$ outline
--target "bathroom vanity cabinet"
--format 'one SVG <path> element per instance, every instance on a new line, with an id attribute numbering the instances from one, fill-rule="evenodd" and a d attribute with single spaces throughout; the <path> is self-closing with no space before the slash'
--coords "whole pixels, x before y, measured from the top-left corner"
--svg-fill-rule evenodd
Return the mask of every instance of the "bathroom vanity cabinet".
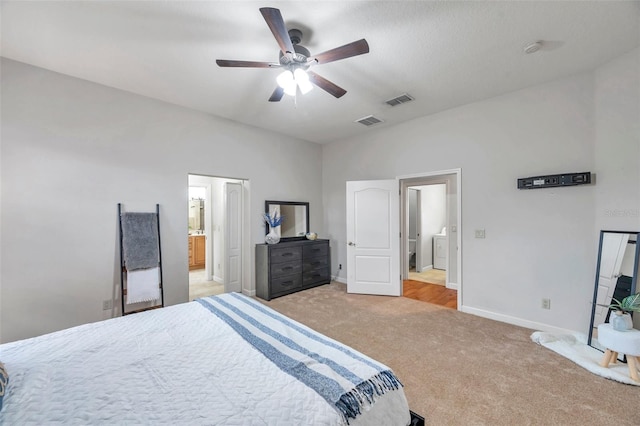
<path id="1" fill-rule="evenodd" d="M 189 269 L 192 270 L 197 269 L 201 269 L 205 267 L 205 249 L 206 239 L 205 235 L 189 235 L 189 246 L 188 250 L 189 254 Z"/>
<path id="2" fill-rule="evenodd" d="M 277 244 L 257 244 L 255 250 L 256 274 L 256 296 L 266 300 L 325 284 L 330 283 L 330 251 L 329 240 L 297 240 L 293 241 L 281 242 Z"/>

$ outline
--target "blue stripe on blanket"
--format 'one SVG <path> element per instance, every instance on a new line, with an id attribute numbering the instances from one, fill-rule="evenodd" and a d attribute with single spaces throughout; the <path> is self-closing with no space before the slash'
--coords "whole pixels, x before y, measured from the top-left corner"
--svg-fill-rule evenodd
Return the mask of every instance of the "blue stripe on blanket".
<path id="1" fill-rule="evenodd" d="M 313 389 L 329 403 L 333 405 L 343 392 L 342 388 L 336 381 L 307 368 L 305 365 L 282 353 L 265 341 L 251 333 L 247 328 L 240 324 L 218 308 L 198 298 L 197 301 L 229 325 L 244 339 L 257 349 L 283 371 L 291 375 L 308 386 Z M 215 298 L 209 298 L 210 301 L 219 301 Z"/>
<path id="2" fill-rule="evenodd" d="M 320 363 L 328 366 L 334 371 L 347 380 L 356 385 L 364 380 L 337 363 L 305 348 L 289 338 L 257 321 L 256 319 L 243 312 L 236 307 L 221 299 L 216 298 L 216 301 L 239 316 L 264 333 L 269 335 L 293 350 L 297 351 Z"/>
<path id="3" fill-rule="evenodd" d="M 310 338 L 326 345 L 342 352 L 359 361 L 364 363 L 377 370 L 382 372 L 380 365 L 351 351 L 346 347 L 329 340 L 298 325 L 286 317 L 275 313 L 263 305 L 237 293 L 227 293 L 246 304 L 249 305 L 274 319 Z"/>
<path id="4" fill-rule="evenodd" d="M 248 318 L 246 314 L 226 302 L 219 296 L 196 300 L 202 305 L 224 321 L 230 326 L 244 339 L 258 350 L 279 368 L 312 389 L 338 410 L 346 421 L 350 418 L 354 418 L 361 413 L 361 409 L 365 402 L 372 403 L 375 395 L 379 396 L 390 390 L 397 390 L 402 385 L 390 370 L 380 371 L 380 367 L 361 357 L 340 345 L 322 338 L 316 334 L 310 332 L 285 319 L 281 316 L 256 303 L 253 307 L 288 326 L 293 328 L 311 338 L 339 350 L 348 355 L 363 362 L 377 370 L 377 374 L 366 380 L 362 380 L 352 373 L 348 372 L 350 376 L 356 377 L 359 381 L 352 390 L 345 390 L 338 382 L 311 369 L 302 363 L 284 354 L 267 342 L 252 333 L 242 325 L 211 303 L 217 303 L 229 309 L 263 331 L 282 342 L 281 339 L 264 330 L 262 324 L 258 327 L 254 318 Z M 231 293 L 235 297 L 244 302 L 249 302 L 245 297 Z M 303 348 L 305 354 L 309 356 L 309 351 Z M 315 359 L 319 360 L 324 358 L 318 355 Z M 294 346 L 298 345 L 292 342 Z"/>

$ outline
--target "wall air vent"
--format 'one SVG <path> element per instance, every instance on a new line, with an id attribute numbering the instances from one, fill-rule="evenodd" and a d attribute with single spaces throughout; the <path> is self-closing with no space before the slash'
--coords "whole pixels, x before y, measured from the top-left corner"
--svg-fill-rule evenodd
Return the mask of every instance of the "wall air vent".
<path id="1" fill-rule="evenodd" d="M 406 93 L 404 93 L 401 95 L 393 98 L 386 101 L 384 102 L 387 104 L 391 106 L 395 106 L 412 101 L 415 99 Z"/>
<path id="2" fill-rule="evenodd" d="M 372 115 L 371 115 L 364 117 L 357 120 L 355 122 L 362 124 L 366 126 L 370 126 L 379 123 L 383 122 L 383 120 L 377 118 Z"/>

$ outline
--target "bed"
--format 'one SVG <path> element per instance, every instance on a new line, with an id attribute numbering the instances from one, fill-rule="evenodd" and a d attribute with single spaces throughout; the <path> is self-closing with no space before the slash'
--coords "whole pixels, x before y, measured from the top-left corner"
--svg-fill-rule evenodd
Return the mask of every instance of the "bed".
<path id="1" fill-rule="evenodd" d="M 178 305 L 76 327 L 33 338 L 0 345 L 0 357 L 10 377 L 0 416 L 0 424 L 172 424 L 251 425 L 409 425 L 411 420 L 407 401 L 400 382 L 388 367 L 350 348 L 280 314 L 255 300 L 237 293 L 229 293 Z"/>

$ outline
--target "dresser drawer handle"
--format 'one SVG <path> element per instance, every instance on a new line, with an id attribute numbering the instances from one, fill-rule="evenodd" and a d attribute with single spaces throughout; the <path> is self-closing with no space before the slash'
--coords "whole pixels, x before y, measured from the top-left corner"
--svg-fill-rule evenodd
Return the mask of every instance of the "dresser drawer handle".
<path id="1" fill-rule="evenodd" d="M 284 286 L 289 285 L 293 285 L 293 281 L 289 280 L 291 281 L 286 281 L 280 283 Z"/>
<path id="2" fill-rule="evenodd" d="M 285 257 L 293 256 L 295 254 L 291 252 L 286 252 L 288 253 L 284 253 L 280 256 Z"/>
<path id="3" fill-rule="evenodd" d="M 283 271 L 289 270 L 294 268 L 292 266 L 288 266 L 286 267 L 281 268 L 282 272 Z"/>

